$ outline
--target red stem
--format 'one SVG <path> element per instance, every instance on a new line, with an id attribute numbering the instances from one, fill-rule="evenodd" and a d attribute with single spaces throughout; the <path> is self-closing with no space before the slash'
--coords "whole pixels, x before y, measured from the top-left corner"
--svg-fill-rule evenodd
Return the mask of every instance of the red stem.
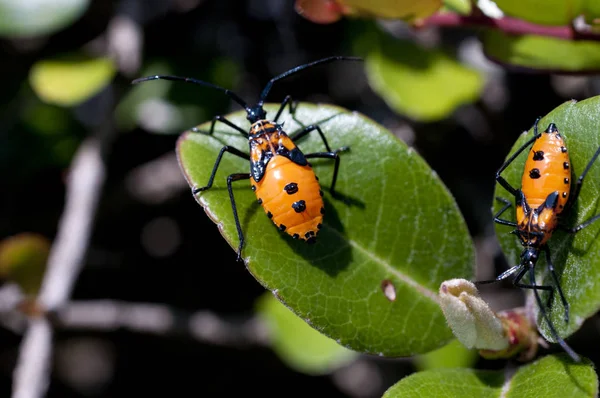
<path id="1" fill-rule="evenodd" d="M 600 34 L 596 33 L 577 31 L 571 26 L 553 26 L 530 23 L 523 20 L 510 17 L 504 17 L 497 19 L 491 18 L 484 15 L 471 15 L 467 16 L 451 13 L 444 13 L 440 14 L 436 14 L 419 23 L 416 27 L 419 28 L 431 26 L 452 27 L 461 27 L 466 26 L 485 27 L 498 29 L 506 33 L 519 35 L 528 34 L 551 37 L 568 40 L 600 40 Z"/>

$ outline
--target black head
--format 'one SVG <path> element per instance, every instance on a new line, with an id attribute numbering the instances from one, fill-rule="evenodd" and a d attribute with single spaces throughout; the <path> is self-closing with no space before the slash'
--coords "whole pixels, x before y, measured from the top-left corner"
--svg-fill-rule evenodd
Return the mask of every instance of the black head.
<path id="1" fill-rule="evenodd" d="M 266 118 L 266 112 L 261 105 L 258 104 L 254 106 L 246 109 L 247 113 L 247 120 L 252 124 L 259 120 L 262 120 Z"/>
<path id="2" fill-rule="evenodd" d="M 521 264 L 526 265 L 534 266 L 538 260 L 539 250 L 538 248 L 530 247 L 526 247 L 521 254 Z"/>
<path id="3" fill-rule="evenodd" d="M 545 131 L 545 132 L 549 134 L 553 133 L 557 133 L 558 132 L 558 128 L 557 127 L 554 123 L 550 123 Z"/>

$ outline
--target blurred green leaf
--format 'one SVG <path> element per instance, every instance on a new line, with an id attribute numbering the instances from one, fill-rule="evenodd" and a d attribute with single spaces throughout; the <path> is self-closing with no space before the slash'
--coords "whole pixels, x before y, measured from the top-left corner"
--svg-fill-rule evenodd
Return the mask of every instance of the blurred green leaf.
<path id="1" fill-rule="evenodd" d="M 600 42 L 592 41 L 571 41 L 554 38 L 531 35 L 518 36 L 506 34 L 500 31 L 488 30 L 483 37 L 485 55 L 497 62 L 513 66 L 544 70 L 545 71 L 590 72 L 600 70 Z"/>
<path id="2" fill-rule="evenodd" d="M 483 78 L 477 71 L 464 66 L 454 59 L 438 49 L 426 49 L 411 41 L 396 39 L 380 31 L 371 30 L 359 38 L 358 46 L 365 52 L 367 77 L 370 85 L 375 92 L 382 97 L 389 106 L 398 113 L 419 121 L 437 121 L 447 117 L 460 106 L 478 100 L 483 86 Z"/>
<path id="3" fill-rule="evenodd" d="M 512 377 L 508 377 L 505 370 L 492 371 L 465 369 L 439 369 L 425 371 L 413 374 L 401 380 L 386 391 L 382 398 L 439 397 L 454 398 L 475 397 L 488 398 L 496 397 L 517 398 L 536 398 L 593 397 L 597 396 L 597 377 L 591 362 L 586 359 L 581 363 L 576 364 L 569 361 L 568 357 L 560 355 L 558 356 L 547 356 L 529 365 L 520 367 Z"/>
<path id="4" fill-rule="evenodd" d="M 73 106 L 83 102 L 99 92 L 108 84 L 115 74 L 116 70 L 112 60 L 105 58 L 96 58 L 92 59 L 76 57 L 49 59 L 37 62 L 31 69 L 29 77 L 30 84 L 38 96 L 45 102 L 62 106 Z"/>
<path id="5" fill-rule="evenodd" d="M 343 16 L 390 19 L 401 19 L 406 21 L 413 22 L 430 16 L 442 7 L 442 0 L 295 0 L 295 8 L 298 13 L 314 23 L 319 23 L 324 24 L 336 22 Z"/>
<path id="6" fill-rule="evenodd" d="M 328 191 L 333 169 L 331 161 L 316 159 L 313 164 L 325 192 L 325 221 L 316 244 L 310 245 L 281 233 L 265 215 L 247 181 L 235 183 L 235 198 L 247 244 L 242 253 L 249 271 L 295 313 L 315 328 L 344 346 L 357 351 L 390 356 L 409 356 L 440 347 L 453 338 L 438 304 L 437 291 L 441 281 L 458 276 L 471 278 L 474 264 L 474 249 L 464 221 L 453 198 L 437 176 L 420 156 L 382 127 L 364 116 L 334 106 L 301 104 L 294 119 L 284 112 L 279 122 L 284 121 L 287 132 L 297 131 L 301 125 L 319 124 L 333 149 L 350 145 L 350 151 L 341 154 L 340 171 L 336 188 L 343 196 L 343 200 L 333 198 Z M 227 144 L 241 149 L 248 148 L 248 139 L 222 123 L 217 123 L 214 135 L 186 132 L 179 140 L 177 150 L 182 168 L 190 186 L 205 186 L 220 148 Z M 226 187 L 226 178 L 230 173 L 249 172 L 249 161 L 225 153 L 212 188 L 198 195 L 197 199 L 233 248 L 237 249 L 238 238 Z M 310 134 L 298 144 L 306 154 L 325 150 L 318 134 Z M 245 129 L 249 128 L 245 112 L 236 112 L 225 117 Z M 279 106 L 271 105 L 265 108 L 273 116 Z M 198 127 L 208 132 L 210 122 Z M 387 281 L 386 294 L 381 287 Z"/>
<path id="7" fill-rule="evenodd" d="M 418 19 L 425 18 L 431 15 L 441 8 L 442 4 L 442 0 L 340 0 L 339 2 L 351 9 L 350 13 L 354 14 L 370 16 L 377 18 L 392 19 L 402 19 L 412 21 Z"/>
<path id="8" fill-rule="evenodd" d="M 468 15 L 472 10 L 472 4 L 471 0 L 444 0 L 444 9 L 451 11 L 456 12 L 463 15 Z"/>
<path id="9" fill-rule="evenodd" d="M 0 278 L 13 281 L 19 285 L 25 294 L 30 295 L 36 295 L 40 287 L 45 270 L 50 248 L 50 243 L 45 237 L 31 233 L 22 233 L 5 239 L 0 242 Z"/>
<path id="10" fill-rule="evenodd" d="M 289 366 L 297 371 L 307 374 L 316 375 L 327 374 L 338 368 L 351 362 L 356 358 L 357 353 L 347 349 L 312 328 L 275 298 L 271 293 L 267 292 L 257 300 L 257 311 L 259 315 L 266 323 L 274 352 Z"/>
<path id="11" fill-rule="evenodd" d="M 89 6 L 90 0 L 0 0 L 0 36 L 13 38 L 24 37 L 28 37 L 51 34 L 67 27 L 82 16 Z"/>
<path id="12" fill-rule="evenodd" d="M 534 23 L 546 25 L 569 25 L 575 17 L 584 14 L 590 18 L 597 18 L 600 14 L 600 7 L 597 0 L 499 0 L 494 0 L 498 6 L 506 15 L 525 20 Z"/>
<path id="13" fill-rule="evenodd" d="M 472 349 L 473 350 L 468 349 L 457 340 L 455 339 L 443 347 L 425 354 L 415 357 L 415 364 L 418 370 L 422 371 L 426 370 L 446 368 L 467 368 L 474 365 L 479 357 L 476 350 Z"/>
<path id="14" fill-rule="evenodd" d="M 570 321 L 568 325 L 563 321 L 564 309 L 556 294 L 552 303 L 550 316 L 560 335 L 566 337 L 576 331 L 586 319 L 596 313 L 600 308 L 600 221 L 572 235 L 557 229 L 547 244 L 552 254 L 552 259 L 564 293 L 570 305 Z M 570 155 L 571 169 L 575 179 L 583 170 L 600 144 L 599 128 L 600 124 L 600 95 L 580 102 L 568 101 L 559 106 L 542 118 L 539 124 L 540 132 L 546 129 L 549 123 L 555 123 L 566 143 Z M 563 221 L 567 226 L 575 226 L 600 212 L 600 160 L 597 160 L 587 175 L 578 199 L 573 208 L 565 210 Z M 496 224 L 496 231 L 502 248 L 510 264 L 518 264 L 522 248 L 516 236 L 510 233 L 512 227 Z M 524 151 L 502 174 L 513 187 L 520 188 L 524 164 L 528 152 Z M 546 271 L 546 260 L 542 255 L 538 262 L 536 275 L 538 284 L 552 284 L 552 280 Z M 534 134 L 532 129 L 520 137 L 510 151 L 512 153 Z M 547 340 L 554 341 L 543 319 L 538 317 L 538 324 L 542 333 Z M 497 183 L 495 196 L 514 201 L 510 194 Z M 501 216 L 507 220 L 515 220 L 514 205 Z M 503 204 L 494 200 L 493 211 L 499 211 Z M 546 296 L 542 293 L 542 301 L 547 303 Z M 536 116 L 532 114 L 532 125 Z"/>

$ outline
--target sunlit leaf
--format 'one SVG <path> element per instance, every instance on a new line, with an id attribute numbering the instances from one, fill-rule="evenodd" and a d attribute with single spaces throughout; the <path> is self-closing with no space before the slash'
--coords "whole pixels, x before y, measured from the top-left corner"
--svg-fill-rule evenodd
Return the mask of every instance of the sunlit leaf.
<path id="1" fill-rule="evenodd" d="M 373 90 L 383 98 L 389 106 L 397 112 L 419 121 L 436 121 L 447 117 L 460 106 L 477 100 L 483 87 L 483 78 L 477 71 L 461 64 L 455 59 L 438 49 L 426 49 L 411 41 L 396 39 L 384 33 L 373 31 L 359 40 L 364 42 L 362 46 L 366 52 L 366 71 L 368 80 Z"/>
<path id="2" fill-rule="evenodd" d="M 53 104 L 64 106 L 74 106 L 88 99 L 96 94 L 110 82 L 116 72 L 114 62 L 107 58 L 95 58 L 91 59 L 76 57 L 68 57 L 70 58 L 48 59 L 37 62 L 31 69 L 29 79 L 32 88 L 43 101 Z"/>
<path id="3" fill-rule="evenodd" d="M 526 366 L 520 367 L 511 377 L 505 370 L 493 371 L 466 369 L 439 369 L 420 372 L 406 377 L 388 389 L 382 398 L 440 397 L 451 398 L 477 397 L 486 398 L 498 397 L 517 398 L 535 398 L 594 397 L 598 395 L 597 377 L 591 362 L 585 359 L 583 363 L 575 364 L 569 361 L 568 357 L 562 355 L 558 356 L 547 356 Z"/>
<path id="4" fill-rule="evenodd" d="M 248 269 L 260 283 L 270 290 L 296 314 L 315 328 L 344 346 L 358 351 L 391 356 L 405 356 L 426 352 L 439 347 L 451 340 L 452 336 L 438 304 L 437 289 L 442 280 L 457 276 L 470 278 L 473 269 L 474 249 L 465 224 L 453 198 L 436 175 L 419 155 L 381 126 L 361 115 L 333 106 L 301 104 L 294 120 L 285 112 L 280 120 L 288 132 L 299 131 L 299 121 L 306 125 L 319 123 L 332 148 L 349 146 L 350 150 L 341 154 L 340 171 L 336 188 L 343 198 L 332 198 L 328 189 L 332 176 L 332 162 L 325 159 L 314 159 L 313 165 L 323 187 L 325 203 L 325 220 L 316 244 L 310 245 L 280 232 L 266 216 L 249 187 L 249 181 L 234 182 L 235 197 L 246 242 L 242 253 Z M 214 136 L 187 131 L 179 140 L 177 150 L 182 168 L 190 186 L 206 186 L 218 152 L 226 143 L 246 151 L 248 139 L 222 123 L 216 123 Z M 212 188 L 198 195 L 197 199 L 233 248 L 237 250 L 238 238 L 226 187 L 226 177 L 233 173 L 249 173 L 249 164 L 247 160 L 225 153 Z M 305 153 L 324 151 L 323 143 L 315 132 L 298 143 Z M 245 112 L 237 112 L 225 117 L 245 129 L 249 128 Z M 265 109 L 273 116 L 277 108 L 272 105 Z M 203 131 L 210 129 L 210 122 L 198 127 Z"/>
<path id="5" fill-rule="evenodd" d="M 483 37 L 485 55 L 497 62 L 511 66 L 535 69 L 546 71 L 590 72 L 600 70 L 600 42 L 579 40 L 574 41 L 555 38 L 530 35 L 516 36 L 493 30 L 488 30 Z"/>
<path id="6" fill-rule="evenodd" d="M 469 0 L 444 0 L 444 8 L 451 11 L 456 12 L 463 15 L 468 15 L 472 10 L 472 2 Z"/>
<path id="7" fill-rule="evenodd" d="M 275 298 L 271 293 L 267 292 L 260 297 L 257 303 L 258 313 L 265 322 L 267 326 L 273 349 L 278 356 L 289 366 L 297 371 L 312 375 L 327 374 L 339 367 L 347 364 L 356 358 L 357 353 L 347 349 L 312 328 Z"/>
<path id="8" fill-rule="evenodd" d="M 295 8 L 298 13 L 314 23 L 332 23 L 338 21 L 343 15 L 369 18 L 400 19 L 412 22 L 430 16 L 442 7 L 442 0 L 296 0 L 295 4 Z"/>
<path id="9" fill-rule="evenodd" d="M 27 37 L 50 34 L 69 26 L 80 17 L 88 8 L 90 0 L 0 0 L 0 35 L 13 38 L 20 37 Z"/>
<path id="10" fill-rule="evenodd" d="M 554 295 L 550 313 L 551 318 L 560 335 L 566 337 L 576 331 L 586 319 L 596 313 L 600 308 L 600 221 L 572 235 L 560 230 L 555 231 L 548 243 L 563 291 L 570 306 L 570 323 L 564 324 L 564 309 L 558 295 Z M 542 118 L 539 124 L 540 131 L 545 130 L 550 122 L 555 123 L 559 131 L 564 138 L 568 149 L 574 181 L 581 173 L 600 144 L 600 97 L 593 97 L 580 102 L 569 101 L 556 108 Z M 597 160 L 588 173 L 581 190 L 579 198 L 572 208 L 565 210 L 563 222 L 569 226 L 575 226 L 600 212 L 600 160 Z M 511 265 L 518 264 L 520 254 L 523 249 L 515 235 L 510 233 L 512 227 L 496 224 L 496 230 L 502 248 Z M 524 164 L 528 152 L 526 149 L 502 174 L 513 187 L 520 188 Z M 537 283 L 552 284 L 551 278 L 546 271 L 545 259 L 543 254 L 537 264 Z M 497 183 L 495 195 L 515 202 L 513 197 Z M 545 322 L 538 316 L 538 323 L 545 338 L 554 341 Z M 518 139 L 510 153 L 512 153 L 528 139 L 532 137 L 532 129 Z M 501 216 L 507 220 L 515 220 L 514 205 Z M 502 207 L 502 203 L 495 201 L 493 208 L 496 212 Z M 543 302 L 546 302 L 547 295 L 542 294 Z M 532 114 L 532 124 L 537 116 Z"/>
<path id="11" fill-rule="evenodd" d="M 600 13 L 600 7 L 596 0 L 494 0 L 500 9 L 507 15 L 534 23 L 548 25 L 568 25 L 572 22 L 574 18 L 582 14 L 589 18 L 599 17 Z"/>

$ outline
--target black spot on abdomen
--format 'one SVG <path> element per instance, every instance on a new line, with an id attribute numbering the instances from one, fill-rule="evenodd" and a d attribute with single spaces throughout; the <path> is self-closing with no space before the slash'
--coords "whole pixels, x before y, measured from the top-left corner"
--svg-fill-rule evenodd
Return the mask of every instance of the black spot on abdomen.
<path id="1" fill-rule="evenodd" d="M 533 179 L 537 179 L 541 177 L 539 169 L 535 168 L 533 169 L 531 169 L 529 173 L 529 177 Z"/>
<path id="2" fill-rule="evenodd" d="M 540 161 L 544 159 L 544 152 L 540 150 L 541 151 L 534 151 L 533 158 L 534 161 Z"/>
<path id="3" fill-rule="evenodd" d="M 293 203 L 292 206 L 292 207 L 295 211 L 295 212 L 299 213 L 303 212 L 306 208 L 306 203 L 304 200 L 300 200 L 298 201 Z"/>
<path id="4" fill-rule="evenodd" d="M 294 194 L 298 192 L 298 187 L 297 183 L 291 182 L 284 187 L 285 192 L 290 195 Z"/>

